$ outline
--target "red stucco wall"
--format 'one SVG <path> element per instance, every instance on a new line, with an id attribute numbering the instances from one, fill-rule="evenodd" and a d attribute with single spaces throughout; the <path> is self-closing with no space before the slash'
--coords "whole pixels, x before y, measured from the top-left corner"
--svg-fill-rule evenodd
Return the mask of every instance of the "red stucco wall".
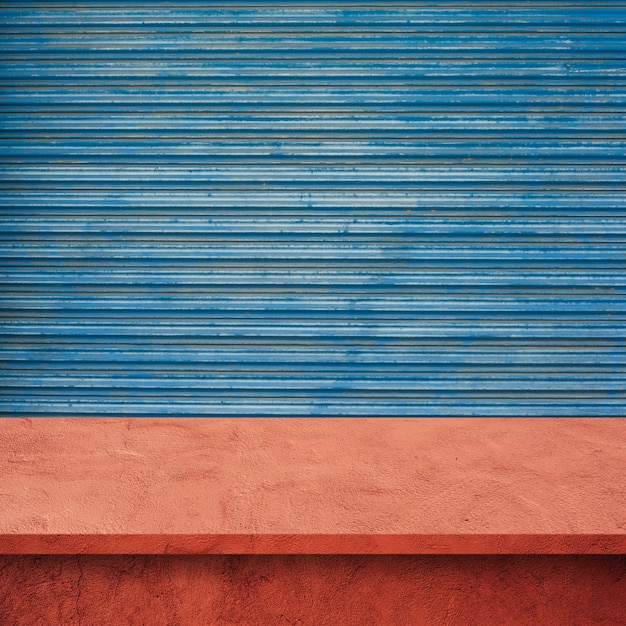
<path id="1" fill-rule="evenodd" d="M 585 626 L 626 624 L 626 557 L 616 556 L 223 556 L 75 556 L 0 556 L 0 622 L 3 626 L 50 625 L 79 626 L 143 625 L 147 626 L 226 625 L 288 626 L 455 625 Z"/>

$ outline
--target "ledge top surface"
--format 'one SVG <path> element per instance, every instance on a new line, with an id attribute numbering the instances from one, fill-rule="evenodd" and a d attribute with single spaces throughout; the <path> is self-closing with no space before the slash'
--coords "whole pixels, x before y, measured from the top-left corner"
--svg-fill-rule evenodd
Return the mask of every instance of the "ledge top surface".
<path id="1" fill-rule="evenodd" d="M 626 419 L 514 419 L 508 418 L 352 419 L 303 418 L 265 419 L 44 419 L 0 419 L 0 552 L 85 552 L 312 552 L 384 552 L 429 553 L 469 552 L 620 552 L 626 548 Z"/>

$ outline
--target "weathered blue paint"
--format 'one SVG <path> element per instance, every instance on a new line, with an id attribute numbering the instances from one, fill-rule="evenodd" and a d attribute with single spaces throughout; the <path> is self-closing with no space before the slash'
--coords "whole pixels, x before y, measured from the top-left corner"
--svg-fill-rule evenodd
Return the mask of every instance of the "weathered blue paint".
<path id="1" fill-rule="evenodd" d="M 395 3 L 326 0 L 313 2 L 4 2 L 1 8 L 0 189 L 1 414 L 17 416 L 591 416 L 626 415 L 626 1 L 511 2 L 438 0 Z"/>

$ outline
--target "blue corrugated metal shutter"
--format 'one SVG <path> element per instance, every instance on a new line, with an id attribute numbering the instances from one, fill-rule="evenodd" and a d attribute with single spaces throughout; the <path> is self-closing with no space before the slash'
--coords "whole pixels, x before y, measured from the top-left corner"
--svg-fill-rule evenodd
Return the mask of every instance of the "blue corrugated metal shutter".
<path id="1" fill-rule="evenodd" d="M 223 416 L 530 416 L 623 415 L 626 408 L 624 354 L 626 215 L 626 2 L 360 2 L 150 2 L 6 2 L 2 4 L 1 193 L 2 415 Z"/>

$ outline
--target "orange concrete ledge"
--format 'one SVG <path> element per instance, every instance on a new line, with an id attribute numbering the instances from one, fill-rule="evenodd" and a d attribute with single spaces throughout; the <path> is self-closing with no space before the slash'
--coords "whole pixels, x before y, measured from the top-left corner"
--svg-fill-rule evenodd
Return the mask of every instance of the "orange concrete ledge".
<path id="1" fill-rule="evenodd" d="M 0 553 L 17 554 L 626 554 L 626 419 L 297 419 L 0 419 Z"/>
<path id="2" fill-rule="evenodd" d="M 5 534 L 1 538 L 1 554 L 138 554 L 177 554 L 234 555 L 238 554 L 261 555 L 373 555 L 489 555 L 506 554 L 510 555 L 571 554 L 626 554 L 626 538 L 622 535 L 499 535 L 494 534 L 472 535 L 367 535 L 351 534 L 337 535 L 303 534 L 267 535 L 258 534 L 200 535 L 146 534 L 142 535 L 104 534 L 50 535 L 42 534 L 20 535 Z"/>

